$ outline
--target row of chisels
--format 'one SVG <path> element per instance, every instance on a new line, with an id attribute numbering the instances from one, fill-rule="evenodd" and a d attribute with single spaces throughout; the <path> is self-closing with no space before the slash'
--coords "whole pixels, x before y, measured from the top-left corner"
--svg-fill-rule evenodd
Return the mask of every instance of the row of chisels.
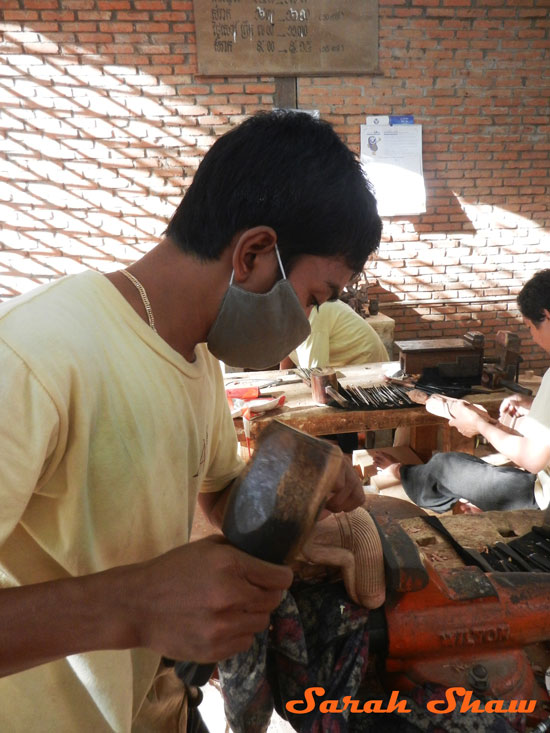
<path id="1" fill-rule="evenodd" d="M 492 570 L 508 572 L 550 572 L 550 528 L 543 526 L 533 526 L 531 531 L 526 534 L 507 543 L 498 542 L 480 554 L 489 564 Z"/>
<path id="2" fill-rule="evenodd" d="M 348 384 L 344 387 L 336 378 L 335 373 L 329 374 L 331 370 L 311 369 L 298 367 L 294 371 L 312 388 L 315 398 L 315 380 L 327 379 L 328 387 L 323 387 L 333 402 L 325 401 L 326 404 L 334 404 L 347 409 L 376 410 L 417 407 L 419 405 L 409 397 L 407 388 L 395 383 L 387 383 L 371 386 L 362 386 Z M 317 393 L 317 402 L 321 401 Z M 319 394 L 321 389 L 316 389 Z"/>
<path id="3" fill-rule="evenodd" d="M 503 542 L 498 542 L 479 552 L 473 549 L 464 547 L 456 540 L 436 516 L 425 516 L 424 521 L 444 536 L 466 565 L 476 565 L 486 572 L 550 572 L 550 527 L 545 524 L 538 526 L 533 526 L 530 532 L 507 543 Z"/>

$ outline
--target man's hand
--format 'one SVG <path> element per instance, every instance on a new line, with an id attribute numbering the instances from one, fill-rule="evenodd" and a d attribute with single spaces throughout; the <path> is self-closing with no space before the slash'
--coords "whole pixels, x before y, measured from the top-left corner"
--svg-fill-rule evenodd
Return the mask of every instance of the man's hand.
<path id="1" fill-rule="evenodd" d="M 254 634 L 268 627 L 271 611 L 279 605 L 284 590 L 290 586 L 293 576 L 290 568 L 269 563 L 257 559 L 231 546 L 221 536 L 211 536 L 204 539 L 173 550 L 151 561 L 136 566 L 130 588 L 140 594 L 134 613 L 134 630 L 137 637 L 137 645 L 152 649 L 167 657 L 205 663 L 218 661 L 250 648 Z"/>
<path id="2" fill-rule="evenodd" d="M 290 568 L 261 561 L 237 550 L 218 535 L 180 547 L 147 562 L 117 567 L 95 574 L 0 590 L 0 676 L 12 674 L 60 658 L 88 651 L 144 647 L 171 658 L 207 663 L 217 661 L 249 648 L 255 633 L 267 627 L 271 611 L 279 604 L 284 590 L 290 586 L 293 575 Z"/>
<path id="3" fill-rule="evenodd" d="M 343 455 L 342 460 L 342 468 L 336 480 L 330 495 L 326 503 L 326 508 L 333 512 L 350 511 L 362 505 L 365 500 L 364 490 L 359 476 L 353 468 L 351 460 L 347 456 Z"/>
<path id="4" fill-rule="evenodd" d="M 499 410 L 500 417 L 507 416 L 517 418 L 527 415 L 531 407 L 533 398 L 524 394 L 514 393 L 503 400 L 500 405 Z"/>
<path id="5" fill-rule="evenodd" d="M 452 416 L 449 420 L 449 425 L 456 428 L 462 434 L 467 437 L 472 437 L 482 432 L 482 426 L 485 424 L 494 424 L 495 422 L 484 408 L 478 405 L 474 405 L 463 400 L 455 400 L 450 407 Z"/>

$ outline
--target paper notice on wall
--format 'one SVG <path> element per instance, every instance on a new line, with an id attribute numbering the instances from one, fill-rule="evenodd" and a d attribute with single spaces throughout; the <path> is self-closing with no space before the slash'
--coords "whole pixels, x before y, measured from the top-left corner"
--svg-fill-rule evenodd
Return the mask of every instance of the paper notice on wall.
<path id="1" fill-rule="evenodd" d="M 365 174 L 373 186 L 378 205 L 378 210 L 381 216 L 388 216 L 418 214 L 426 211 L 426 198 L 422 162 L 422 124 L 401 124 L 393 125 L 367 124 L 361 126 L 361 161 Z"/>

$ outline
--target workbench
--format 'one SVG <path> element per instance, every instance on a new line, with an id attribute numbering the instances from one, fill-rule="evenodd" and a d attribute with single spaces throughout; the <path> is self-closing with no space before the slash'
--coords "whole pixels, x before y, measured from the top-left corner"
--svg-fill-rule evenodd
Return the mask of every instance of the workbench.
<path id="1" fill-rule="evenodd" d="M 264 427 L 274 419 L 312 435 L 322 435 L 381 430 L 391 428 L 406 427 L 410 429 L 410 446 L 423 462 L 429 460 L 434 450 L 448 451 L 455 450 L 472 454 L 474 449 L 474 439 L 464 437 L 456 430 L 448 426 L 448 420 L 429 414 L 422 405 L 404 408 L 390 408 L 377 410 L 356 408 L 351 410 L 314 404 L 310 387 L 301 381 L 272 386 L 264 391 L 275 396 L 286 394 L 286 401 L 284 407 L 266 413 L 252 420 L 250 426 L 250 440 L 252 446 Z M 367 387 L 382 383 L 385 375 L 390 376 L 399 370 L 399 363 L 394 361 L 342 367 L 336 370 L 339 381 L 343 387 L 352 384 Z M 472 394 L 464 398 L 482 406 L 494 417 L 498 417 L 498 411 L 501 401 L 511 393 L 506 390 L 495 390 L 488 394 Z M 226 382 L 255 380 L 274 381 L 294 373 L 293 370 L 275 370 L 271 371 L 235 373 L 226 375 Z M 245 440 L 242 419 L 236 418 L 234 422 L 239 441 L 244 444 Z"/>

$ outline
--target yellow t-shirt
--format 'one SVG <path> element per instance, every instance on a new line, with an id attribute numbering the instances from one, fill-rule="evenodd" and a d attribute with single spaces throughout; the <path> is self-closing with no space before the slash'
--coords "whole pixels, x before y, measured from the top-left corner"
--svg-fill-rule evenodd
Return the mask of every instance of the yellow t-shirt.
<path id="1" fill-rule="evenodd" d="M 201 343 L 196 349 L 196 361 L 189 363 L 148 327 L 107 279 L 91 270 L 39 288 L 0 307 L 0 586 L 8 587 L 85 574 L 154 557 L 188 541 L 198 491 L 219 491 L 243 469 L 218 363 Z M 159 655 L 144 649 L 83 653 L 0 679 L 0 730 L 69 733 L 129 731 L 158 666 Z"/>
<path id="2" fill-rule="evenodd" d="M 375 330 L 357 313 L 343 301 L 324 302 L 318 309 L 313 308 L 309 316 L 311 332 L 307 339 L 290 354 L 290 358 L 296 365 L 304 368 L 325 367 L 336 367 L 348 365 L 388 361 L 388 355 L 385 347 Z"/>

